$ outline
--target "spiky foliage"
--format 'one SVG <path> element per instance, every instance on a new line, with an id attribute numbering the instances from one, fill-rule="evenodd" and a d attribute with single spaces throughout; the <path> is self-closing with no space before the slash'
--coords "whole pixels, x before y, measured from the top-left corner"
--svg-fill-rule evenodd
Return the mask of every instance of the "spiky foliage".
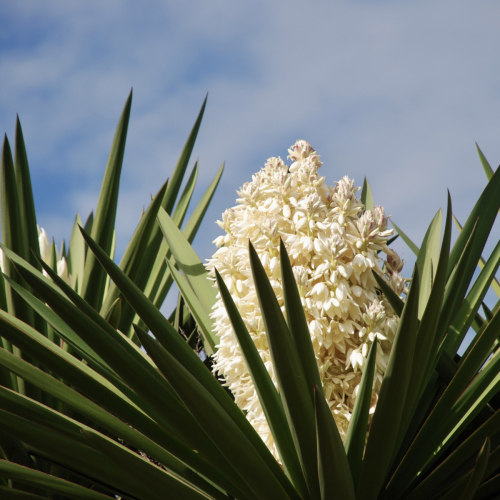
<path id="1" fill-rule="evenodd" d="M 282 468 L 240 410 L 190 345 L 198 331 L 207 354 L 214 353 L 217 343 L 209 316 L 217 296 L 190 244 L 218 180 L 218 176 L 184 230 L 179 229 L 189 194 L 182 195 L 174 211 L 174 203 L 199 122 L 192 133 L 169 185 L 160 190 L 145 213 L 119 266 L 110 258 L 119 175 L 130 106 L 128 101 L 118 128 L 92 228 L 75 228 L 69 247 L 68 272 L 76 277 L 69 284 L 38 256 L 36 221 L 23 142 L 18 125 L 15 162 L 6 140 L 2 151 L 1 206 L 4 273 L 0 279 L 1 386 L 0 391 L 0 470 L 2 498 L 141 499 L 176 499 L 307 500 L 472 499 L 498 498 L 500 490 L 500 413 L 497 409 L 499 306 L 481 316 L 477 313 L 490 286 L 499 291 L 494 277 L 500 261 L 500 243 L 485 262 L 480 257 L 500 205 L 500 172 L 493 174 L 481 152 L 481 159 L 490 179 L 450 252 L 452 213 L 449 199 L 442 243 L 440 214 L 433 220 L 420 249 L 410 242 L 418 257 L 407 300 L 403 302 L 381 277 L 373 276 L 400 319 L 365 446 L 376 356 L 376 339 L 368 357 L 344 444 L 325 399 L 300 298 L 286 249 L 279 245 L 285 316 L 256 251 L 249 245 L 248 257 L 277 379 L 276 389 L 222 278 L 216 273 L 217 283 L 282 460 Z M 183 297 L 169 320 L 156 307 L 173 279 Z M 456 351 L 471 326 L 477 332 L 462 358 Z M 472 280 L 479 261 L 482 271 Z"/>

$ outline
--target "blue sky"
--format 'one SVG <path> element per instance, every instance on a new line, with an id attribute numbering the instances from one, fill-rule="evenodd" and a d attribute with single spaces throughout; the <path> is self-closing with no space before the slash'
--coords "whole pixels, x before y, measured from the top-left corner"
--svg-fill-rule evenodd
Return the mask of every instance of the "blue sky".
<path id="1" fill-rule="evenodd" d="M 205 96 L 209 92 L 207 108 L 192 162 L 200 157 L 200 175 L 195 197 L 199 197 L 223 161 L 227 162 L 223 180 L 194 246 L 202 259 L 213 254 L 212 240 L 221 233 L 214 223 L 224 209 L 235 204 L 236 190 L 272 156 L 286 157 L 288 147 L 298 139 L 307 139 L 323 158 L 322 173 L 330 184 L 348 174 L 360 185 L 367 175 L 376 200 L 418 244 L 437 209 L 445 208 L 447 187 L 451 192 L 456 216 L 464 221 L 486 182 L 475 149 L 476 140 L 493 165 L 500 163 L 500 10 L 499 2 L 431 1 L 408 2 L 382 1 L 239 1 L 103 1 L 20 0 L 0 3 L 0 128 L 12 141 L 16 113 L 20 113 L 32 172 L 39 223 L 59 242 L 69 236 L 76 211 L 84 218 L 95 205 L 116 123 L 131 86 L 135 90 L 125 159 L 117 224 L 119 254 L 123 249 L 137 222 L 143 205 L 171 172 Z M 395 246 L 410 265 L 413 256 L 403 244 Z"/>

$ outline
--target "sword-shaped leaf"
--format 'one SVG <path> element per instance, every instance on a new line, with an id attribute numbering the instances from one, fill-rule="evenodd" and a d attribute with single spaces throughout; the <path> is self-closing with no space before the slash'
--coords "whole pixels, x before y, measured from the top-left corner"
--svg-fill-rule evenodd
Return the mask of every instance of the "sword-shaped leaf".
<path id="1" fill-rule="evenodd" d="M 217 270 L 215 270 L 217 284 L 228 315 L 242 351 L 260 401 L 275 442 L 286 473 L 303 498 L 308 498 L 307 489 L 286 417 L 280 397 L 252 339 L 224 282 Z"/>
<path id="2" fill-rule="evenodd" d="M 79 294 L 80 292 L 84 273 L 86 253 L 85 242 L 79 230 L 79 226 L 83 226 L 83 223 L 79 214 L 77 213 L 73 224 L 71 236 L 70 238 L 69 249 L 67 260 L 68 269 L 71 276 L 71 285 Z"/>
<path id="3" fill-rule="evenodd" d="M 1 155 L 0 203 L 1 225 L 2 241 L 5 246 L 21 257 L 28 260 L 30 258 L 27 238 L 22 229 L 23 228 L 21 214 L 15 171 L 10 146 L 7 138 L 5 135 Z M 33 325 L 33 311 L 8 287 L 6 288 L 7 306 L 9 312 L 16 315 L 21 318 L 26 322 Z M 4 263 L 4 273 L 19 283 L 20 279 L 9 261 Z"/>
<path id="4" fill-rule="evenodd" d="M 499 298 L 500 296 L 500 284 L 496 278 L 495 277 L 492 281 L 491 286 Z M 478 262 L 478 265 L 480 268 L 482 270 L 486 264 L 484 260 L 481 256 Z M 462 231 L 462 226 L 456 218 L 457 217 L 453 216 L 453 219 L 459 231 Z"/>
<path id="5" fill-rule="evenodd" d="M 307 386 L 312 389 L 316 385 L 318 391 L 323 392 L 316 358 L 313 348 L 306 318 L 288 254 L 282 240 L 280 238 L 280 265 L 283 288 L 284 301 L 287 324 L 293 339 L 301 364 L 304 368 L 304 373 L 306 378 Z"/>
<path id="6" fill-rule="evenodd" d="M 96 313 L 94 321 L 84 314 L 80 310 L 64 301 L 58 294 L 51 293 L 49 288 L 37 281 L 23 269 L 21 272 L 26 281 L 36 289 L 43 290 L 42 296 L 56 313 L 95 350 L 99 351 L 101 356 L 114 371 L 157 412 L 168 425 L 170 431 L 180 436 L 194 449 L 198 449 L 205 458 L 218 456 L 210 441 L 177 398 L 171 387 L 141 355 L 126 341 L 122 335 L 105 322 L 103 318 Z M 55 275 L 50 276 L 60 286 L 65 287 Z M 75 293 L 66 285 L 70 289 L 64 291 Z M 47 272 L 52 273 L 50 269 L 46 268 Z M 80 301 L 84 300 L 78 297 Z"/>
<path id="7" fill-rule="evenodd" d="M 211 313 L 212 308 L 216 301 L 216 293 L 214 289 L 203 264 L 191 246 L 189 242 L 180 230 L 175 224 L 165 210 L 160 209 L 158 216 L 158 222 L 171 251 L 179 268 L 185 275 L 187 280 L 203 306 L 207 314 Z"/>
<path id="8" fill-rule="evenodd" d="M 405 233 L 391 220 L 391 223 L 401 237 L 417 257 L 419 253 L 419 249 Z"/>
<path id="9" fill-rule="evenodd" d="M 374 205 L 372 192 L 369 184 L 366 177 L 364 179 L 360 200 L 365 206 L 365 209 L 373 211 L 374 209 Z"/>
<path id="10" fill-rule="evenodd" d="M 442 213 L 440 209 L 431 222 L 423 239 L 417 259 L 417 265 L 419 269 L 420 283 L 419 312 L 419 319 L 422 317 L 430 295 L 432 286 L 434 279 L 440 252 L 440 244 L 442 224 Z"/>
<path id="11" fill-rule="evenodd" d="M 411 288 L 401 316 L 389 359 L 372 422 L 362 466 L 356 487 L 356 500 L 372 500 L 377 498 L 387 480 L 387 474 L 390 469 L 394 455 L 398 451 L 393 448 L 397 443 L 398 434 L 407 394 L 415 348 L 417 323 L 419 288 L 419 279 L 418 268 L 415 266 Z"/>
<path id="12" fill-rule="evenodd" d="M 438 327 L 438 336 L 436 336 L 434 348 L 443 340 L 447 332 L 451 320 L 455 315 L 465 295 L 471 277 L 470 270 L 476 266 L 471 267 L 473 247 L 478 233 L 478 226 L 476 223 L 462 255 L 451 276 L 448 280 Z M 445 350 L 449 353 L 451 352 L 452 338 L 448 335 L 445 340 Z"/>
<path id="13" fill-rule="evenodd" d="M 72 346 L 76 351 L 80 355 L 89 362 L 96 362 L 106 369 L 110 369 L 103 359 L 92 349 L 72 330 L 68 326 L 52 309 L 32 295 L 26 290 L 11 280 L 10 278 L 6 277 L 10 284 L 23 299 L 42 317 L 46 320 L 48 324 L 62 336 L 64 340 Z"/>
<path id="14" fill-rule="evenodd" d="M 47 496 L 41 496 L 34 493 L 30 493 L 26 491 L 19 490 L 14 486 L 11 488 L 4 486 L 0 486 L 0 496 L 5 500 L 46 500 Z M 106 498 L 106 496 L 103 497 Z"/>
<path id="15" fill-rule="evenodd" d="M 451 238 L 451 225 L 452 209 L 451 198 L 448 192 L 446 223 L 444 235 L 439 256 L 436 260 L 437 266 L 434 281 L 427 304 L 417 331 L 417 335 L 414 358 L 412 366 L 411 377 L 397 443 L 398 449 L 404 437 L 415 411 L 415 406 L 419 401 L 426 387 L 429 374 L 427 367 L 434 366 L 434 355 L 432 349 L 435 344 L 436 333 L 445 291 L 447 270 Z"/>
<path id="16" fill-rule="evenodd" d="M 201 425 L 235 470 L 237 475 L 234 479 L 241 478 L 255 496 L 260 500 L 273 500 L 289 498 L 280 483 L 236 424 L 218 403 L 191 373 L 187 370 L 156 341 L 136 326 L 136 332 L 148 354 L 152 357 L 160 370 L 175 389 L 186 406 L 197 421 Z"/>
<path id="17" fill-rule="evenodd" d="M 492 252 L 485 266 L 478 277 L 475 281 L 459 309 L 450 326 L 448 334 L 452 340 L 450 352 L 453 354 L 456 353 L 472 323 L 473 320 L 492 282 L 500 264 L 500 242 L 498 242 L 495 248 Z"/>
<path id="18" fill-rule="evenodd" d="M 24 350 L 82 393 L 125 422 L 131 425 L 150 439 L 167 450 L 180 460 L 217 484 L 227 486 L 223 476 L 219 473 L 196 453 L 190 449 L 172 434 L 165 430 L 166 426 L 155 411 L 150 408 L 144 401 L 118 378 L 107 373 L 102 376 L 58 347 L 27 325 L 5 313 L 0 313 L 0 322 L 3 334 Z M 154 421 L 160 421 L 160 425 Z M 153 419 L 147 415 L 152 415 Z"/>
<path id="19" fill-rule="evenodd" d="M 76 500 L 109 500 L 109 496 L 59 478 L 51 475 L 47 474 L 4 460 L 0 460 L 0 476 L 18 480 L 36 487 L 42 488 L 53 493 L 63 495 L 68 498 Z M 12 499 L 26 500 L 31 499 L 41 499 L 42 497 L 23 492 L 19 492 L 19 494 L 13 494 Z M 1 490 L 2 496 L 4 492 L 9 495 L 10 488 L 4 488 L 3 486 Z M 2 498 L 10 499 L 7 496 Z"/>
<path id="20" fill-rule="evenodd" d="M 312 499 L 320 498 L 318 475 L 316 436 L 316 428 L 314 412 L 313 391 L 308 385 L 304 370 L 294 342 L 264 268 L 253 246 L 249 241 L 249 255 L 253 278 L 262 315 L 265 329 L 276 375 L 280 394 L 287 419 L 290 427 L 309 492 Z"/>
<path id="21" fill-rule="evenodd" d="M 145 293 L 159 310 L 169 290 L 173 280 L 168 270 L 164 259 L 167 254 L 169 258 L 168 245 L 166 241 L 162 236 L 160 249 L 155 257 L 154 264 L 148 276 L 148 281 L 144 288 Z M 212 199 L 221 177 L 224 168 L 223 164 L 205 192 L 187 223 L 183 233 L 188 241 L 192 243 L 205 214 L 209 204 Z M 161 233 L 159 226 L 157 230 Z"/>
<path id="22" fill-rule="evenodd" d="M 471 277 L 478 262 L 487 239 L 500 207 L 500 172 L 498 168 L 495 173 L 488 183 L 470 214 L 451 251 L 450 255 L 448 271 L 448 277 L 450 276 L 455 266 L 459 260 L 477 223 L 477 233 L 471 254 L 471 260 L 470 265 L 472 269 Z M 469 270 L 466 274 L 470 274 Z"/>
<path id="23" fill-rule="evenodd" d="M 364 453 L 368 423 L 373 387 L 373 383 L 376 364 L 377 346 L 377 337 L 376 337 L 370 348 L 363 374 L 360 383 L 359 389 L 347 432 L 344 442 L 344 447 L 349 465 L 353 483 L 357 483 Z"/>
<path id="24" fill-rule="evenodd" d="M 395 312 L 399 316 L 401 316 L 404 306 L 404 302 L 388 284 L 383 277 L 374 272 L 373 275 L 379 287 Z"/>
<path id="25" fill-rule="evenodd" d="M 461 483 L 452 489 L 444 498 L 456 498 L 460 494 L 459 500 L 472 500 L 484 477 L 488 465 L 490 450 L 490 441 L 487 437 L 479 453 L 473 470 L 469 477 L 464 489 Z"/>
<path id="26" fill-rule="evenodd" d="M 167 213 L 171 214 L 186 171 L 189 160 L 195 143 L 204 112 L 208 95 L 205 98 L 195 123 L 185 144 L 169 182 L 166 195 L 167 203 L 165 207 Z"/>
<path id="27" fill-rule="evenodd" d="M 498 411 L 492 416 L 443 461 L 438 468 L 434 469 L 404 500 L 417 500 L 421 498 L 427 498 L 439 491 L 440 488 L 446 487 L 448 478 L 478 451 L 486 438 L 496 435 L 500 430 L 500 411 Z"/>
<path id="28" fill-rule="evenodd" d="M 179 477 L 174 476 L 156 465 L 125 447 L 96 432 L 82 428 L 82 434 L 95 448 L 99 450 L 110 459 L 111 463 L 115 464 L 131 477 L 141 482 L 143 490 L 140 498 L 163 500 L 165 497 L 165 492 L 180 500 L 198 500 L 205 499 L 210 497 L 195 489 L 189 485 Z"/>
<path id="29" fill-rule="evenodd" d="M 497 312 L 460 367 L 426 420 L 391 480 L 386 492 L 389 497 L 396 491 L 404 491 L 424 465 L 435 450 L 446 437 L 463 414 L 467 412 L 467 407 L 462 408 L 462 413 L 450 412 L 459 398 L 482 365 L 485 355 L 498 335 L 498 330 L 500 326 L 500 312 Z M 444 426 L 446 416 L 451 414 L 452 422 Z"/>
<path id="30" fill-rule="evenodd" d="M 354 486 L 349 465 L 344 449 L 344 447 L 330 409 L 324 397 L 323 392 L 318 386 L 314 386 L 314 392 L 317 444 L 319 482 L 322 500 L 329 500 L 335 498 L 340 498 L 343 500 L 355 500 L 355 495 Z"/>
<path id="31" fill-rule="evenodd" d="M 152 232 L 156 225 L 156 217 L 160 206 L 164 198 L 167 187 L 167 182 L 165 182 L 153 199 L 145 213 L 142 217 L 131 238 L 124 253 L 119 266 L 129 278 L 135 281 L 146 252 L 147 247 Z M 106 313 L 114 302 L 119 298 L 120 294 L 119 290 L 113 282 L 106 294 L 100 311 L 102 316 Z"/>
<path id="32" fill-rule="evenodd" d="M 4 366 L 26 380 L 32 383 L 66 404 L 113 434 L 119 436 L 127 442 L 139 449 L 161 463 L 167 468 L 185 480 L 193 483 L 221 499 L 222 495 L 217 495 L 217 491 L 178 460 L 155 443 L 144 436 L 106 411 L 101 407 L 56 379 L 0 348 L 0 364 Z"/>
<path id="33" fill-rule="evenodd" d="M 209 356 L 213 355 L 215 351 L 215 346 L 218 340 L 212 329 L 212 322 L 196 294 L 195 294 L 187 281 L 180 274 L 170 262 L 166 259 L 170 272 L 191 312 L 197 323 L 203 337 L 205 350 Z"/>
<path id="34" fill-rule="evenodd" d="M 132 99 L 132 90 L 128 97 L 117 127 L 111 148 L 92 226 L 92 236 L 109 256 L 111 251 L 116 214 L 118 199 L 119 185 L 124 154 Z M 81 294 L 89 304 L 97 310 L 101 308 L 104 291 L 106 274 L 92 253 L 86 257 L 85 269 L 81 289 Z"/>
<path id="35" fill-rule="evenodd" d="M 269 467 L 285 488 L 290 484 L 282 472 L 278 464 L 262 440 L 255 432 L 251 425 L 244 415 L 213 376 L 207 377 L 207 368 L 167 320 L 137 287 L 100 248 L 85 231 L 81 230 L 84 237 L 92 252 L 96 254 L 103 267 L 117 285 L 124 297 L 134 309 L 165 349 L 175 357 L 206 389 L 237 424 Z"/>
<path id="36" fill-rule="evenodd" d="M 176 223 L 177 227 L 181 227 L 183 222 L 195 187 L 198 174 L 198 161 L 196 161 L 195 165 L 186 183 L 186 185 L 176 206 L 174 212 L 172 216 L 172 220 Z"/>
<path id="37" fill-rule="evenodd" d="M 487 177 L 488 181 L 493 177 L 494 172 L 486 158 L 483 153 L 479 147 L 476 142 L 476 146 L 479 157 L 484 170 Z"/>
<path id="38" fill-rule="evenodd" d="M 15 158 L 14 163 L 16 178 L 18 189 L 18 195 L 20 210 L 21 222 L 23 226 L 22 230 L 28 250 L 31 249 L 36 255 L 40 255 L 38 239 L 37 222 L 29 167 L 21 124 L 18 116 L 16 120 L 15 143 Z M 37 268 L 37 263 L 30 251 L 28 256 L 30 263 Z"/>
<path id="39" fill-rule="evenodd" d="M 119 468 L 98 451 L 87 445 L 78 430 L 85 425 L 71 419 L 66 416 L 17 393 L 0 388 L 0 399 L 2 406 L 0 413 L 0 422 L 3 430 L 19 438 L 32 450 L 36 450 L 35 454 L 73 470 L 78 470 L 80 474 L 110 485 L 117 490 L 140 491 L 141 483 L 135 479 L 128 476 Z"/>

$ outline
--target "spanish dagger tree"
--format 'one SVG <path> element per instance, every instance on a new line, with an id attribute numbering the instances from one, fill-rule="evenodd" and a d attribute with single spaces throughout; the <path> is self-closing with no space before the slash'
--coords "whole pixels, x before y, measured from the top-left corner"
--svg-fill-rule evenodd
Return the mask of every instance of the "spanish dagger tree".
<path id="1" fill-rule="evenodd" d="M 3 262 L 0 278 L 0 473 L 2 498 L 107 499 L 188 499 L 297 500 L 488 499 L 500 495 L 500 438 L 498 342 L 499 328 L 498 304 L 491 309 L 483 305 L 487 291 L 500 292 L 495 276 L 500 262 L 500 243 L 486 260 L 481 256 L 500 206 L 500 172 L 493 172 L 481 150 L 478 154 L 489 181 L 471 213 L 451 246 L 452 204 L 448 195 L 446 215 L 436 214 L 419 248 L 394 224 L 398 234 L 417 255 L 411 279 L 401 278 L 401 263 L 389 246 L 392 239 L 382 210 L 374 206 L 372 192 L 366 179 L 359 200 L 350 179 L 329 190 L 315 177 L 307 188 L 296 179 L 316 161 L 304 140 L 291 152 L 293 166 L 273 165 L 300 193 L 275 203 L 273 191 L 262 188 L 258 198 L 250 184 L 239 195 L 290 221 L 290 226 L 262 225 L 259 238 L 218 239 L 219 257 L 235 248 L 246 280 L 228 272 L 230 262 L 218 257 L 206 268 L 191 246 L 223 171 L 219 170 L 188 221 L 184 223 L 198 174 L 197 162 L 181 190 L 205 107 L 200 112 L 169 181 L 161 186 L 142 216 L 119 264 L 114 262 L 114 229 L 120 177 L 131 106 L 130 94 L 118 124 L 95 213 L 85 223 L 77 216 L 69 244 L 57 249 L 38 231 L 26 150 L 18 120 L 13 152 L 6 137 L 2 151 L 0 189 Z M 337 359 L 352 361 L 337 366 L 356 375 L 333 381 L 318 354 L 319 330 L 310 327 L 312 321 L 356 322 L 355 316 L 339 321 L 344 291 L 368 318 L 342 333 L 353 350 L 338 354 Z M 256 404 L 244 409 L 234 381 L 231 395 L 230 362 L 217 321 L 221 316 L 234 339 L 233 366 L 245 366 L 245 382 Z M 168 319 L 158 310 L 174 282 L 180 292 L 176 308 Z M 380 312 L 369 316 L 374 300 L 382 304 L 392 330 L 384 337 Z M 235 237 L 238 210 L 226 213 L 221 225 Z M 269 439 L 252 419 L 258 403 Z M 333 405 L 332 393 L 343 379 L 346 394 Z M 475 336 L 461 357 L 456 353 L 469 331 Z M 292 238 L 291 223 L 312 240 Z M 308 257 L 311 263 L 307 270 L 299 259 Z M 242 305 L 252 303 L 253 316 Z M 357 380 L 352 394 L 348 381 Z M 323 210 L 326 218 L 313 218 Z"/>

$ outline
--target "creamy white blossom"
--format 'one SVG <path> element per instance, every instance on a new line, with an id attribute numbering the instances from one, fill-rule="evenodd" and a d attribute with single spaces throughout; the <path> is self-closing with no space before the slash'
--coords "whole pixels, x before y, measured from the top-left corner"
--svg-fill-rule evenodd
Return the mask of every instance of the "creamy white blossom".
<path id="1" fill-rule="evenodd" d="M 39 244 L 41 257 L 44 262 L 51 265 L 51 248 L 52 246 L 50 242 L 46 232 L 43 228 L 37 227 L 38 229 Z M 69 275 L 68 268 L 66 260 L 64 256 L 58 256 L 57 246 L 55 247 L 56 259 L 56 271 L 59 277 L 61 277 L 67 284 L 71 284 L 71 275 Z M 49 276 L 44 269 L 43 273 L 45 276 Z"/>
<path id="2" fill-rule="evenodd" d="M 237 205 L 225 211 L 218 225 L 226 232 L 214 241 L 218 248 L 206 266 L 213 278 L 215 267 L 223 278 L 273 381 L 277 384 L 253 280 L 248 255 L 248 239 L 252 242 L 266 271 L 278 300 L 284 311 L 279 259 L 279 243 L 281 238 L 288 252 L 306 316 L 326 398 L 341 434 L 345 435 L 371 344 L 378 337 L 377 365 L 372 405 L 373 412 L 398 323 L 398 318 L 385 298 L 377 293 L 373 272 L 385 277 L 389 285 L 399 294 L 407 293 L 406 281 L 400 275 L 404 262 L 386 245 L 390 234 L 383 208 L 378 206 L 372 211 L 365 208 L 356 195 L 358 190 L 351 179 L 344 177 L 333 186 L 328 186 L 318 172 L 321 163 L 315 150 L 305 140 L 299 140 L 289 150 L 290 168 L 279 158 L 270 158 L 262 169 L 238 191 Z M 223 376 L 237 403 L 274 455 L 279 458 L 267 423 L 241 351 L 219 294 L 211 317 L 220 342 L 215 357 L 214 371 Z M 379 252 L 387 254 L 387 263 L 380 258 Z"/>

